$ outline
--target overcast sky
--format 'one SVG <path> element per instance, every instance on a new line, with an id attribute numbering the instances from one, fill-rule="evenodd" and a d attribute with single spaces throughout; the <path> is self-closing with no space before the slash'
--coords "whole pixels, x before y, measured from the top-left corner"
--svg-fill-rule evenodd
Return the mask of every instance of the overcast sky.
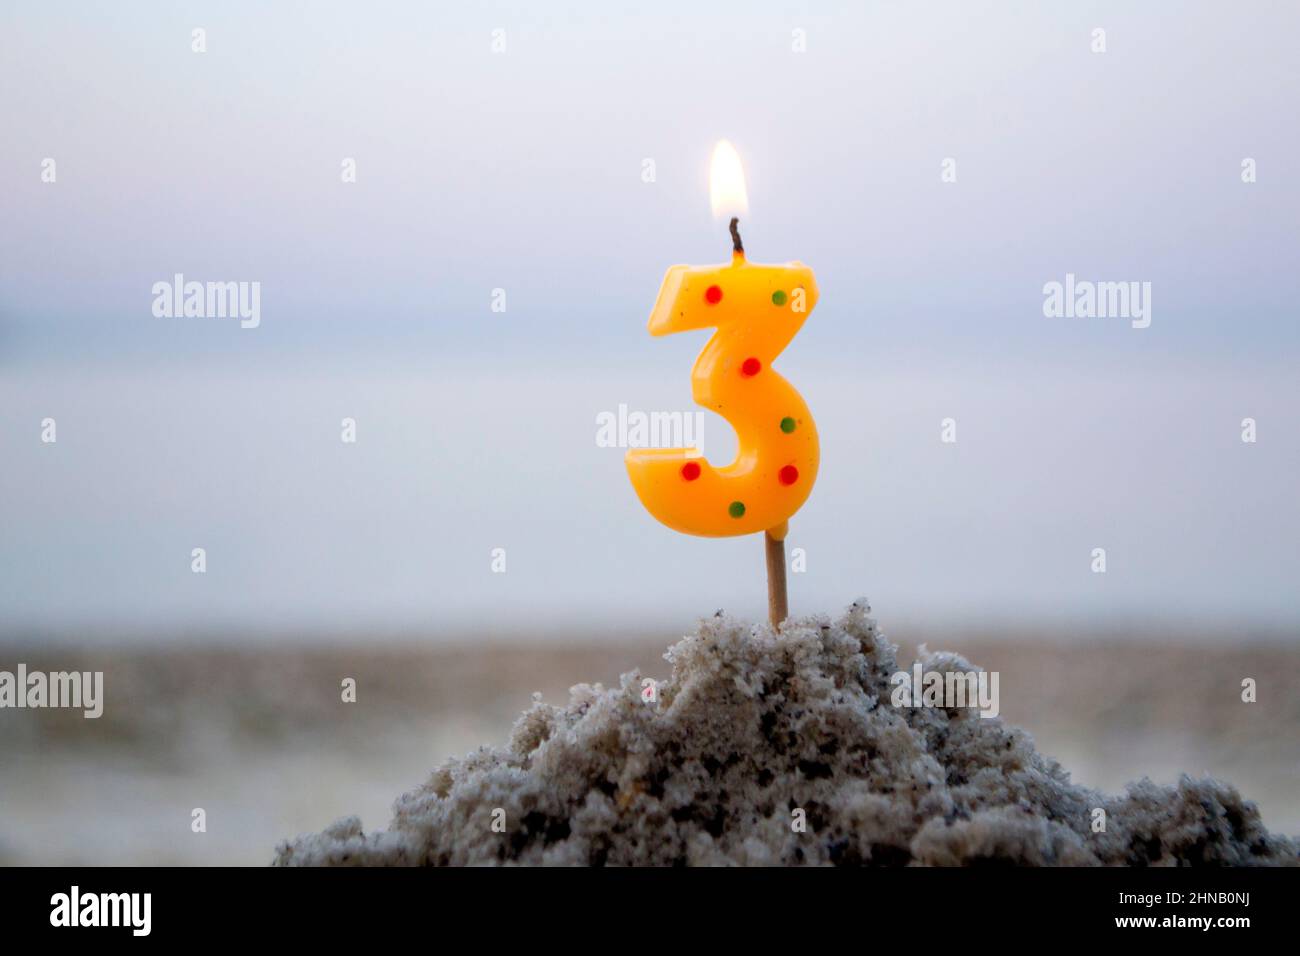
<path id="1" fill-rule="evenodd" d="M 1293 626 L 1299 619 L 1295 475 L 1300 464 L 1297 224 L 1298 7 L 1287 4 L 904 4 L 662 3 L 621 11 L 604 4 L 11 4 L 0 11 L 0 619 L 8 630 L 352 628 L 593 625 L 628 610 L 674 624 L 718 607 L 758 616 L 764 607 L 760 542 L 676 536 L 643 513 L 622 470 L 622 450 L 595 446 L 596 414 L 618 408 L 690 411 L 689 369 L 706 333 L 651 340 L 644 324 L 667 265 L 725 260 L 726 228 L 709 218 L 707 159 L 717 138 L 736 143 L 750 181 L 744 240 L 754 261 L 802 260 L 816 269 L 822 301 L 779 364 L 808 400 L 823 434 L 822 476 L 790 539 L 807 550 L 808 572 L 790 577 L 793 610 L 833 609 L 866 592 L 887 621 L 1215 619 Z M 155 317 L 151 287 L 179 273 L 198 281 L 260 282 L 261 321 Z M 1151 283 L 1151 321 L 1044 317 L 1043 285 L 1066 278 Z M 721 460 L 734 444 L 721 420 L 707 420 L 706 451 Z M 191 548 L 208 549 L 208 574 L 190 574 Z M 357 444 L 339 441 L 341 418 L 357 418 Z M 1107 547 L 1107 574 L 1090 572 L 1092 548 Z M 939 442 L 944 417 L 957 420 L 957 444 Z M 43 418 L 57 419 L 57 443 L 40 442 Z M 1258 442 L 1240 441 L 1244 417 L 1258 420 Z M 507 549 L 507 573 L 490 571 L 494 547 Z"/>

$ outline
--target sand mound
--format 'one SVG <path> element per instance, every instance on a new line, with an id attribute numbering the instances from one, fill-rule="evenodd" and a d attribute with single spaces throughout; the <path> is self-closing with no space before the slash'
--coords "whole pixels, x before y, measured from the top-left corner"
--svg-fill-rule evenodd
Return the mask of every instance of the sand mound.
<path id="1" fill-rule="evenodd" d="M 1036 753 L 1029 735 L 970 709 L 903 708 L 890 703 L 896 648 L 879 634 L 863 600 L 833 624 L 825 617 L 794 621 L 781 633 L 723 618 L 711 619 L 666 652 L 673 675 L 657 686 L 657 702 L 643 701 L 641 675 L 625 674 L 617 690 L 578 684 L 563 709 L 536 700 L 518 721 L 507 749 L 484 749 L 440 767 L 424 786 L 399 798 L 389 830 L 366 834 L 355 816 L 278 847 L 277 865 L 452 865 L 509 863 L 563 865 L 775 864 L 1274 865 L 1300 863 L 1296 842 L 1266 832 L 1255 807 L 1225 782 L 1184 778 L 1173 788 L 1142 781 L 1117 798 L 1074 785 L 1057 763 Z M 956 654 L 924 655 L 926 671 L 974 671 Z M 1094 808 L 1105 809 L 1105 832 L 1093 832 Z"/>

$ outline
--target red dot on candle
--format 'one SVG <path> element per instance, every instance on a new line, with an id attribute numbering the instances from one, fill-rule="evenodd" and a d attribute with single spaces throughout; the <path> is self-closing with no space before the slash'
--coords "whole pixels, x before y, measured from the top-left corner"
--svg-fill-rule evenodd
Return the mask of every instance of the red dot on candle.
<path id="1" fill-rule="evenodd" d="M 742 373 L 747 376 L 751 376 L 755 375 L 761 370 L 762 366 L 761 362 L 757 358 L 751 357 L 745 360 L 742 365 Z"/>
<path id="2" fill-rule="evenodd" d="M 720 287 L 716 285 L 711 285 L 706 289 L 705 296 L 706 301 L 710 304 L 717 304 L 722 298 L 723 293 Z"/>
<path id="3" fill-rule="evenodd" d="M 681 469 L 681 476 L 687 481 L 694 481 L 700 476 L 701 470 L 699 463 L 691 461 L 684 464 Z"/>
<path id="4" fill-rule="evenodd" d="M 792 465 L 787 465 L 782 468 L 779 473 L 779 479 L 782 484 L 787 485 L 793 485 L 798 479 L 798 471 L 796 467 Z"/>

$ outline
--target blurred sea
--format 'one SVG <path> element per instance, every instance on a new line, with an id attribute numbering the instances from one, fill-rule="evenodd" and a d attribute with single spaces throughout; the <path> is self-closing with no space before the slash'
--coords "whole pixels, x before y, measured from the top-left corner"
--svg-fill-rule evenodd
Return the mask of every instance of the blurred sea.
<path id="1" fill-rule="evenodd" d="M 597 415 L 619 407 L 691 411 L 687 372 L 701 343 L 683 335 L 636 356 L 582 370 L 501 359 L 429 369 L 371 359 L 106 367 L 37 366 L 0 375 L 0 521 L 0 640 L 28 637 L 82 646 L 106 639 L 196 643 L 210 638 L 310 642 L 366 634 L 416 633 L 425 642 L 485 631 L 523 640 L 607 621 L 672 631 L 717 608 L 755 619 L 765 613 L 761 544 L 747 537 L 705 540 L 666 531 L 636 502 L 619 449 L 597 445 Z M 1259 626 L 1295 633 L 1300 616 L 1300 519 L 1292 480 L 1300 466 L 1300 434 L 1289 428 L 1300 389 L 1287 362 L 1214 366 L 1170 359 L 1088 366 L 967 362 L 905 355 L 827 365 L 793 349 L 779 367 L 808 399 L 823 439 L 822 466 L 812 497 L 791 523 L 790 550 L 803 549 L 807 573 L 791 574 L 792 609 L 835 609 L 866 592 L 897 627 L 1034 625 L 1038 634 L 1177 624 L 1192 634 L 1223 624 L 1234 639 Z M 726 422 L 707 413 L 702 447 L 711 461 L 730 461 L 736 442 Z M 1240 421 L 1248 414 L 1258 421 L 1258 442 L 1242 443 Z M 57 420 L 57 443 L 42 443 L 40 422 Z M 190 573 L 195 547 L 206 549 L 206 574 Z M 956 443 L 939 441 L 945 417 L 956 421 Z M 1092 573 L 1093 549 L 1106 549 L 1106 574 Z M 345 417 L 356 422 L 356 443 L 340 441 Z M 494 550 L 505 551 L 505 573 L 494 573 Z"/>

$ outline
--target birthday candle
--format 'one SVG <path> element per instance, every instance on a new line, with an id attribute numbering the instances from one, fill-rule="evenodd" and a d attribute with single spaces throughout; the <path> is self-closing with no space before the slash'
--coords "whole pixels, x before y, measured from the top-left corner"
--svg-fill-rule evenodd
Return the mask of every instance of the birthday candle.
<path id="1" fill-rule="evenodd" d="M 695 402 L 722 415 L 736 430 L 739 451 L 734 462 L 717 468 L 690 449 L 632 449 L 625 455 L 628 473 L 639 499 L 655 518 L 678 532 L 714 537 L 766 532 L 778 542 L 785 537 L 788 519 L 802 506 L 812 489 L 819 465 L 819 440 L 813 417 L 800 394 L 772 365 L 800 329 L 819 298 L 813 271 L 798 261 L 776 266 L 748 263 L 733 219 L 733 255 L 730 264 L 711 266 L 674 265 L 667 272 L 647 328 L 655 336 L 706 328 L 716 329 L 692 369 L 692 391 Z M 725 178 L 741 175 L 738 163 L 714 162 L 714 196 L 737 188 Z"/>

